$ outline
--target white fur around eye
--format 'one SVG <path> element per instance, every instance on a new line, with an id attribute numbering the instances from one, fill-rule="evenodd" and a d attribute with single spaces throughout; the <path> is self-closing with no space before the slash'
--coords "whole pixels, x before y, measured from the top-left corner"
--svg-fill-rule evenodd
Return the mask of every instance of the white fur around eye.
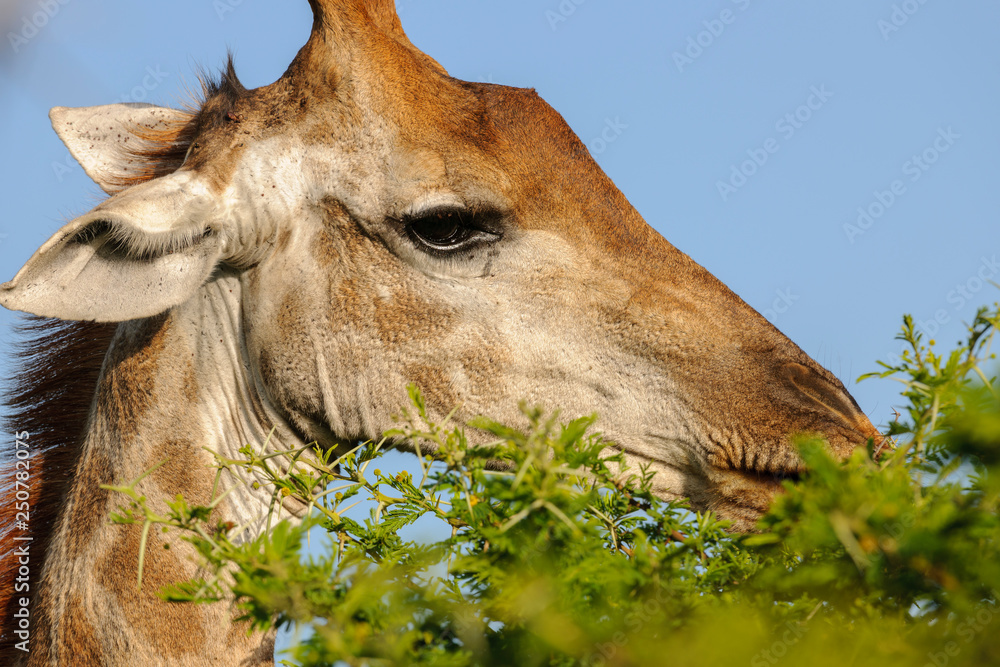
<path id="1" fill-rule="evenodd" d="M 404 232 L 394 229 L 385 229 L 383 237 L 392 252 L 403 261 L 415 269 L 433 278 L 440 279 L 469 279 L 480 278 L 488 274 L 489 266 L 496 249 L 487 245 L 468 251 L 457 252 L 451 255 L 436 256 L 416 247 Z"/>
<path id="2" fill-rule="evenodd" d="M 414 218 L 418 218 L 428 212 L 438 209 L 453 209 L 464 210 L 466 207 L 464 202 L 456 194 L 440 192 L 428 195 L 412 202 L 401 212 L 403 217 Z"/>

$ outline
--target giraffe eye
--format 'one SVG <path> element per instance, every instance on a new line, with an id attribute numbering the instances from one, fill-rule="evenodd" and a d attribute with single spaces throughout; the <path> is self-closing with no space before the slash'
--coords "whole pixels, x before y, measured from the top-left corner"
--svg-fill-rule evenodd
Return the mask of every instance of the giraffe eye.
<path id="1" fill-rule="evenodd" d="M 439 252 L 449 252 L 463 249 L 475 243 L 495 240 L 501 236 L 497 227 L 497 215 L 492 213 L 474 213 L 467 210 L 450 208 L 439 208 L 418 215 L 406 220 L 406 230 L 413 240 L 429 250 Z"/>
<path id="2" fill-rule="evenodd" d="M 467 240 L 473 231 L 470 227 L 469 221 L 458 211 L 451 210 L 447 211 L 438 211 L 422 217 L 411 222 L 409 227 L 412 233 L 421 241 L 431 246 L 442 248 L 449 248 L 457 246 Z"/>

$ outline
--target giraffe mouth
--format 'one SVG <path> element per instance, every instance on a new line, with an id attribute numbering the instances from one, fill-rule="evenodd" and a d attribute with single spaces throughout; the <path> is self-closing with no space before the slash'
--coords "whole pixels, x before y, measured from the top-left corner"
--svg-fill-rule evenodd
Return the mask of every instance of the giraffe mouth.
<path id="1" fill-rule="evenodd" d="M 787 471 L 785 472 L 776 472 L 768 473 L 769 477 L 779 484 L 785 481 L 798 482 L 803 478 L 804 471 Z"/>
<path id="2" fill-rule="evenodd" d="M 735 532 L 757 532 L 757 522 L 770 508 L 775 498 L 786 490 L 784 481 L 797 482 L 801 480 L 806 471 L 802 468 L 783 470 L 758 470 L 736 469 L 720 470 L 713 476 L 708 492 L 708 502 L 703 504 L 721 517 L 731 522 L 730 531 Z"/>
<path id="3" fill-rule="evenodd" d="M 785 481 L 797 482 L 801 480 L 805 472 L 804 468 L 799 470 L 775 471 L 745 470 L 739 470 L 729 471 L 729 474 L 735 476 L 739 481 L 751 486 L 760 486 L 770 488 L 772 487 L 780 489 Z"/>

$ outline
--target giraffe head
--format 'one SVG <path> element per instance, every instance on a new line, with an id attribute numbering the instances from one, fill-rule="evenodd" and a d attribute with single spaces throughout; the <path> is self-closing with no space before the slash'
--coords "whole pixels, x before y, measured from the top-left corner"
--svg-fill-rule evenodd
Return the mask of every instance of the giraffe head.
<path id="1" fill-rule="evenodd" d="M 54 127 L 90 175 L 112 196 L 89 213 L 65 225 L 0 292 L 0 304 L 47 317 L 114 322 L 151 317 L 205 297 L 204 286 L 222 275 L 237 277 L 242 344 L 262 394 L 304 439 L 330 443 L 378 437 L 405 400 L 405 384 L 416 382 L 439 415 L 459 405 L 459 419 L 481 414 L 516 423 L 519 398 L 563 409 L 565 415 L 598 412 L 603 433 L 637 463 L 650 463 L 661 495 L 690 497 L 695 507 L 713 509 L 748 530 L 786 478 L 802 468 L 790 439 L 797 433 L 820 433 L 841 456 L 878 434 L 843 385 L 710 274 L 649 227 L 604 174 L 560 116 L 531 90 L 459 81 L 407 40 L 390 0 L 311 0 L 315 18 L 311 38 L 278 82 L 247 91 L 229 68 L 194 114 L 141 104 L 52 111 Z"/>

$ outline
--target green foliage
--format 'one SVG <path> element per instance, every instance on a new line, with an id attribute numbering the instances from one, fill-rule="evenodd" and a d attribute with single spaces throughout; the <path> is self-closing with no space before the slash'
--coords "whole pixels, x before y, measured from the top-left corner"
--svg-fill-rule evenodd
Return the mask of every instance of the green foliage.
<path id="1" fill-rule="evenodd" d="M 936 353 L 906 317 L 901 337 L 909 348 L 897 365 L 882 364 L 880 375 L 902 381 L 908 406 L 889 430 L 896 448 L 884 444 L 839 463 L 818 441 L 799 443 L 810 473 L 786 487 L 754 535 L 732 535 L 713 514 L 697 514 L 653 496 L 649 471 L 625 469 L 622 456 L 592 431 L 594 417 L 560 424 L 556 414 L 523 405 L 523 429 L 483 420 L 470 426 L 494 440 L 484 447 L 470 444 L 463 429 L 432 423 L 416 388 L 392 438 L 404 438 L 417 447 L 421 479 L 374 469 L 385 443 L 367 444 L 334 459 L 330 452 L 305 451 L 263 456 L 247 446 L 240 461 L 219 460 L 220 468 L 240 466 L 270 480 L 276 500 L 291 495 L 315 509 L 301 525 L 278 523 L 254 541 L 237 541 L 246 528 L 212 524 L 212 507 L 192 507 L 178 497 L 165 517 L 152 513 L 133 485 L 119 489 L 132 500 L 115 520 L 183 530 L 212 576 L 161 592 L 177 602 L 204 602 L 236 597 L 247 622 L 258 629 L 296 624 L 311 633 L 287 655 L 287 665 L 733 665 L 1000 665 L 1000 626 L 996 592 L 1000 589 L 1000 407 L 996 383 L 983 368 L 1000 314 L 983 309 L 977 315 L 965 344 L 945 355 Z M 420 519 L 447 527 L 448 537 L 429 544 L 406 540 L 400 533 Z M 318 527 L 330 539 L 326 557 L 308 557 L 302 552 L 307 531 Z M 369 499 L 374 508 L 362 523 L 346 516 L 359 499 Z"/>

